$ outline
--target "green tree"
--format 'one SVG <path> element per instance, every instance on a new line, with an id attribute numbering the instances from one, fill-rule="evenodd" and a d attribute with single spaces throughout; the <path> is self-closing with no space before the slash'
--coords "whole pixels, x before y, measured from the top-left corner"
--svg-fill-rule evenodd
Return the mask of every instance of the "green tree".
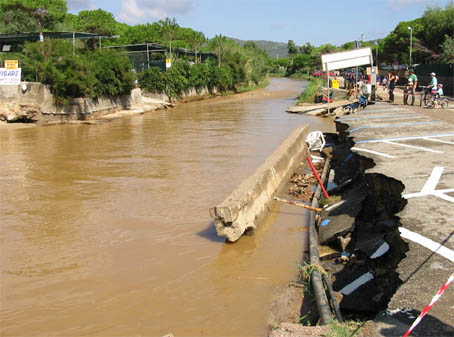
<path id="1" fill-rule="evenodd" d="M 454 37 L 446 35 L 444 43 L 442 45 L 442 50 L 441 61 L 447 63 L 454 63 Z"/>
<path id="2" fill-rule="evenodd" d="M 180 27 L 177 22 L 175 18 L 167 18 L 164 20 L 162 20 L 157 23 L 160 27 L 161 31 L 163 34 L 165 41 L 165 42 L 169 47 L 170 56 L 172 56 L 172 42 L 175 40 L 178 30 Z"/>
<path id="3" fill-rule="evenodd" d="M 454 32 L 454 2 L 450 2 L 445 8 L 437 7 L 428 8 L 421 19 L 421 22 L 424 28 L 419 35 L 425 47 L 437 53 L 441 53 L 441 47 L 446 36 L 453 36 Z"/>
<path id="4" fill-rule="evenodd" d="M 203 45 L 206 43 L 206 38 L 204 34 L 200 32 L 195 31 L 189 28 L 186 28 L 184 39 L 187 43 L 189 48 L 195 52 L 195 62 L 199 64 L 198 55 L 198 54 Z"/>
<path id="5" fill-rule="evenodd" d="M 225 49 L 225 47 L 227 43 L 227 37 L 226 37 L 221 34 L 219 34 L 214 37 L 210 42 L 211 45 L 216 52 L 218 59 L 218 67 L 221 67 L 222 63 L 222 59 Z"/>
<path id="6" fill-rule="evenodd" d="M 67 12 L 67 4 L 66 0 L 0 0 L 0 31 L 4 33 L 37 32 L 50 31 L 55 29 L 58 25 L 63 23 Z"/>
<path id="7" fill-rule="evenodd" d="M 92 33 L 109 36 L 117 34 L 118 28 L 117 26 L 118 24 L 114 17 L 112 13 L 105 11 L 101 9 L 95 10 L 89 10 L 79 11 L 76 22 L 76 30 L 84 32 Z"/>
<path id="8" fill-rule="evenodd" d="M 288 49 L 288 53 L 290 56 L 294 55 L 298 53 L 298 48 L 293 40 L 289 40 L 287 45 Z"/>

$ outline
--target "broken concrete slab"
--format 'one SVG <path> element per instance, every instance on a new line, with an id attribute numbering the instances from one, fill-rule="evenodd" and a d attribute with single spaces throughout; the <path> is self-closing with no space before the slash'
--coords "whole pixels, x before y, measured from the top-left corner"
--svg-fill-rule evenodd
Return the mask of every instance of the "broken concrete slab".
<path id="1" fill-rule="evenodd" d="M 218 235 L 224 237 L 231 242 L 235 242 L 248 230 L 252 230 L 256 229 L 261 220 L 267 212 L 270 204 L 273 200 L 273 196 L 282 183 L 287 180 L 308 153 L 308 151 L 305 141 L 308 131 L 308 126 L 303 126 L 296 129 L 266 161 L 262 166 L 258 168 L 254 174 L 248 178 L 221 203 L 210 210 L 210 214 L 214 219 L 215 227 Z"/>

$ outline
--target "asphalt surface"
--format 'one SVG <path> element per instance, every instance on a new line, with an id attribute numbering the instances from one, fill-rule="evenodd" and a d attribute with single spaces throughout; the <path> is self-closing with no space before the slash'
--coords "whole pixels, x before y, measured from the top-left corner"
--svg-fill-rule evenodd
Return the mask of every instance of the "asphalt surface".
<path id="1" fill-rule="evenodd" d="M 439 289 L 448 279 L 454 271 L 454 110 L 425 110 L 420 108 L 378 103 L 356 113 L 336 119 L 349 125 L 349 131 L 356 144 L 353 150 L 362 155 L 374 159 L 376 166 L 366 172 L 381 173 L 402 181 L 405 186 L 404 197 L 408 198 L 408 204 L 402 212 L 397 215 L 401 217 L 401 232 L 410 248 L 406 258 L 400 262 L 397 270 L 403 283 L 389 303 L 388 314 L 377 317 L 378 327 L 377 336 L 401 336 L 419 314 L 431 301 Z M 445 293 L 435 305 L 430 313 L 415 330 L 413 336 L 435 337 L 454 336 L 454 285 Z"/>

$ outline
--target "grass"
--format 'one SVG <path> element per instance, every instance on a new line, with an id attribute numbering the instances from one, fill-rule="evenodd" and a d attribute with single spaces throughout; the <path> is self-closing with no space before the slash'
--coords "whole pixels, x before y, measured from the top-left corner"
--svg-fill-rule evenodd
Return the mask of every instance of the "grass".
<path id="1" fill-rule="evenodd" d="M 315 78 L 311 75 L 306 73 L 297 72 L 289 76 L 288 77 L 292 79 L 303 80 L 309 80 L 309 81 L 314 79 Z"/>
<path id="2" fill-rule="evenodd" d="M 328 197 L 330 198 L 321 198 L 319 202 L 319 206 L 322 207 L 326 206 L 327 205 L 331 205 L 341 201 L 343 197 L 336 195 L 332 196 Z"/>
<path id="3" fill-rule="evenodd" d="M 322 274 L 326 274 L 326 272 L 321 265 L 313 265 L 315 264 L 304 263 L 304 265 L 300 266 L 300 278 L 302 282 L 304 285 L 304 292 L 305 296 L 313 296 L 311 282 L 311 276 L 314 271 L 318 271 Z"/>
<path id="4" fill-rule="evenodd" d="M 314 103 L 315 101 L 315 97 L 320 93 L 322 86 L 322 81 L 319 79 L 312 79 L 306 89 L 303 92 L 298 98 L 298 103 Z"/>
<path id="5" fill-rule="evenodd" d="M 270 83 L 270 80 L 267 78 L 263 79 L 258 85 L 247 85 L 241 86 L 237 88 L 236 93 L 242 93 L 255 90 L 258 89 L 266 88 Z"/>
<path id="6" fill-rule="evenodd" d="M 343 322 L 341 323 L 337 321 L 334 321 L 329 324 L 329 328 L 330 330 L 326 337 L 351 337 L 358 336 L 359 333 L 365 322 L 349 321 Z"/>

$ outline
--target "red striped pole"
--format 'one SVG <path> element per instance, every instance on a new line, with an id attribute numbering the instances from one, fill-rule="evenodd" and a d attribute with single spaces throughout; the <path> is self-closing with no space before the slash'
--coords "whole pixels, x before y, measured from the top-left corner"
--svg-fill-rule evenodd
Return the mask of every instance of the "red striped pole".
<path id="1" fill-rule="evenodd" d="M 409 329 L 403 336 L 403 337 L 407 337 L 411 335 L 411 334 L 415 328 L 429 312 L 435 304 L 449 287 L 454 280 L 454 272 L 449 278 L 447 282 L 439 289 L 437 293 L 433 298 L 430 304 L 424 308 L 424 309 L 417 318 Z"/>
<path id="2" fill-rule="evenodd" d="M 326 189 L 318 172 L 314 165 L 310 156 L 308 156 L 307 159 L 307 161 L 311 169 L 313 174 L 316 178 L 321 187 L 323 194 L 325 198 L 329 198 L 329 195 Z"/>

